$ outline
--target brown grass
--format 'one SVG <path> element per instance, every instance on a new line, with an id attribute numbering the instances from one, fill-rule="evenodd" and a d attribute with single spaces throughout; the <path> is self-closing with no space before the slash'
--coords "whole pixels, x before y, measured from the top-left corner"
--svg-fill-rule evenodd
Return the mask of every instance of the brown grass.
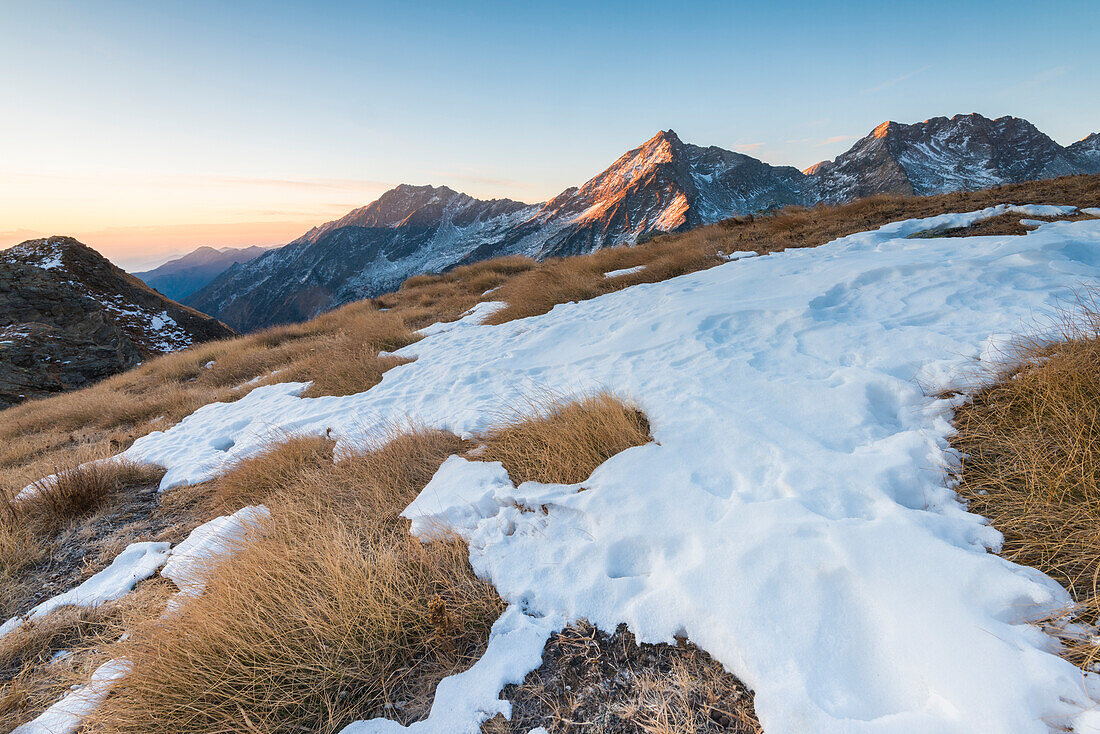
<path id="1" fill-rule="evenodd" d="M 206 492 L 214 508 L 210 514 L 228 514 L 249 505 L 261 504 L 271 495 L 300 481 L 304 474 L 332 460 L 334 441 L 326 437 L 308 436 L 290 436 L 259 453 L 234 463 L 224 475 L 213 481 Z"/>
<path id="2" fill-rule="evenodd" d="M 1003 555 L 1014 562 L 1037 568 L 1063 584 L 1079 604 L 1079 620 L 1094 624 L 1100 621 L 1100 314 L 1093 304 L 1084 304 L 1082 316 L 1067 325 L 1061 342 L 1050 345 L 1027 339 L 1016 346 L 1013 369 L 956 412 L 957 434 L 951 443 L 965 457 L 958 475 L 958 492 L 967 502 L 970 510 L 986 517 L 1004 534 Z M 1069 638 L 1068 658 L 1085 667 L 1098 655 L 1096 646 Z"/>
<path id="3" fill-rule="evenodd" d="M 71 685 L 85 682 L 93 669 L 103 660 L 97 648 L 113 642 L 121 632 L 139 620 L 151 618 L 161 613 L 174 588 L 169 582 L 152 579 L 139 584 L 135 590 L 122 599 L 91 608 L 63 607 L 38 620 L 30 621 L 0 640 L 0 731 L 8 731 L 34 718 L 66 693 Z M 54 659 L 54 655 L 63 651 L 68 655 L 63 659 Z"/>
<path id="4" fill-rule="evenodd" d="M 446 457 L 470 449 L 470 444 L 440 430 L 393 431 L 385 442 L 360 448 L 331 462 L 331 444 L 320 438 L 293 438 L 232 469 L 209 490 L 224 503 L 237 505 L 261 500 L 272 509 L 272 520 L 259 535 L 220 564 L 202 597 L 191 601 L 181 614 L 146 623 L 108 653 L 132 659 L 135 668 L 91 722 L 90 731 L 116 732 L 337 731 L 352 720 L 383 715 L 407 723 L 426 715 L 439 680 L 470 665 L 483 651 L 489 629 L 504 607 L 491 586 L 472 575 L 466 545 L 457 539 L 423 543 L 411 535 L 400 513 L 420 491 Z M 561 400 L 545 403 L 533 415 L 487 434 L 485 459 L 502 458 L 517 477 L 562 481 L 586 477 L 611 454 L 649 440 L 645 416 L 604 393 L 571 402 Z M 517 451 L 518 444 L 534 445 L 534 453 Z"/>
<path id="5" fill-rule="evenodd" d="M 651 440 L 648 421 L 641 411 L 606 392 L 577 398 L 549 397 L 532 401 L 524 414 L 517 414 L 501 426 L 480 437 L 483 448 L 475 455 L 478 460 L 502 462 L 513 482 L 537 481 L 547 483 L 575 483 L 583 481 L 603 462 L 625 449 L 647 443 Z"/>
<path id="6" fill-rule="evenodd" d="M 25 572 L 47 557 L 51 541 L 60 530 L 100 509 L 115 497 L 129 488 L 158 481 L 163 473 L 162 469 L 137 465 L 126 461 L 96 464 L 86 464 L 58 469 L 53 480 L 38 482 L 38 492 L 19 501 L 14 499 L 15 492 L 0 491 L 0 613 L 6 612 L 31 581 L 25 577 Z"/>
<path id="7" fill-rule="evenodd" d="M 551 637 L 545 648 L 542 666 L 528 674 L 522 684 L 507 686 L 502 694 L 513 706 L 511 721 L 498 716 L 481 727 L 484 734 L 523 734 L 540 725 L 554 734 L 579 734 L 596 731 L 605 734 L 680 734 L 684 732 L 707 733 L 758 734 L 762 731 L 754 710 L 752 693 L 741 682 L 701 649 L 683 639 L 676 644 L 639 644 L 623 624 L 614 634 L 608 634 L 582 621 Z"/>
<path id="8" fill-rule="evenodd" d="M 476 578 L 468 566 L 466 546 L 458 540 L 425 544 L 412 537 L 400 513 L 448 455 L 467 447 L 458 437 L 435 430 L 394 435 L 385 445 L 364 449 L 336 462 L 318 460 L 310 471 L 299 471 L 267 500 L 274 516 L 260 538 L 220 564 L 202 597 L 190 602 L 182 614 L 143 625 L 111 654 L 129 656 L 135 668 L 90 723 L 90 731 L 118 732 L 337 731 L 352 720 L 384 715 L 406 722 L 426 715 L 437 681 L 471 664 L 482 652 L 491 625 L 503 609 L 490 585 Z"/>

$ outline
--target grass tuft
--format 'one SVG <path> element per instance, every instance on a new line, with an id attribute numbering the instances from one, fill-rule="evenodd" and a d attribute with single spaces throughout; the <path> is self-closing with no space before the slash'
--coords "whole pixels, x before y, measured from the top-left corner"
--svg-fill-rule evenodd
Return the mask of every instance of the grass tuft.
<path id="1" fill-rule="evenodd" d="M 1100 622 L 1100 378 L 1100 312 L 1093 303 L 1081 303 L 1080 318 L 1068 320 L 1058 343 L 1025 339 L 1012 352 L 1012 368 L 956 412 L 953 445 L 963 456 L 956 489 L 971 511 L 985 516 L 1005 536 L 1001 554 L 1014 562 L 1039 569 L 1065 586 L 1080 606 L 1067 612 L 1092 625 Z M 1087 669 L 1097 658 L 1100 648 L 1071 634 L 1067 638 L 1066 657 Z"/>
<path id="2" fill-rule="evenodd" d="M 600 464 L 621 451 L 651 441 L 648 420 L 640 410 L 607 392 L 599 392 L 579 399 L 548 398 L 531 402 L 527 414 L 518 414 L 502 426 L 487 432 L 480 440 L 484 447 L 477 455 L 478 460 L 502 462 L 513 482 L 537 481 L 547 483 L 573 483 L 585 481 Z"/>

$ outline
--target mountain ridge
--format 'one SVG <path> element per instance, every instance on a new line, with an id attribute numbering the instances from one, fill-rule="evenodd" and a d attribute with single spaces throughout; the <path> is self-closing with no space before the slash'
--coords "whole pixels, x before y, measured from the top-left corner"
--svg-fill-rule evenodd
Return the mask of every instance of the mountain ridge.
<path id="1" fill-rule="evenodd" d="M 627 152 L 581 186 L 570 187 L 543 203 L 527 204 L 509 199 L 480 200 L 446 187 L 400 184 L 369 204 L 312 229 L 285 246 L 225 272 L 184 301 L 243 330 L 306 319 L 337 305 L 394 289 L 408 277 L 499 256 L 522 255 L 538 259 L 583 253 L 609 246 L 632 243 L 655 232 L 674 232 L 731 217 L 795 205 L 837 203 L 874 194 L 918 195 L 967 190 L 1074 173 L 1100 172 L 1100 134 L 1094 133 L 1070 146 L 1062 147 L 1024 119 L 1007 116 L 993 119 L 973 114 L 931 118 L 921 123 L 882 122 L 843 154 L 800 171 L 791 166 L 774 166 L 742 153 L 683 142 L 672 129 L 664 130 Z"/>
<path id="2" fill-rule="evenodd" d="M 170 299 L 179 301 L 202 287 L 235 264 L 248 262 L 266 252 L 269 248 L 254 245 L 243 248 L 201 246 L 183 256 L 170 260 L 151 270 L 132 273 L 138 278 Z"/>

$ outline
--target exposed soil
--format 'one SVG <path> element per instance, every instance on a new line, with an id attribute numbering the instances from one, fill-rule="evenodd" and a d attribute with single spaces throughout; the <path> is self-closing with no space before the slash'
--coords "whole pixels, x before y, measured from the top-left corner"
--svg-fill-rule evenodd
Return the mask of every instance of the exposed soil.
<path id="1" fill-rule="evenodd" d="M 545 648 L 542 665 L 528 675 L 522 684 L 506 686 L 501 696 L 513 704 L 512 718 L 509 722 L 499 715 L 482 726 L 483 734 L 525 734 L 540 725 L 553 734 L 591 733 L 596 734 L 625 734 L 663 732 L 681 732 L 755 734 L 762 732 L 753 708 L 752 692 L 706 653 L 684 639 L 676 644 L 639 644 L 623 624 L 611 635 L 583 622 L 569 627 L 552 637 Z"/>
<path id="2" fill-rule="evenodd" d="M 7 614 L 24 613 L 38 603 L 77 586 L 92 575 L 106 568 L 128 544 L 141 541 L 170 542 L 174 545 L 185 538 L 190 531 L 200 523 L 200 519 L 178 507 L 162 507 L 156 482 L 142 486 L 128 488 L 114 497 L 102 511 L 75 522 L 60 533 L 52 542 L 49 555 L 40 563 L 25 570 L 23 576 L 34 581 L 33 585 L 23 585 L 17 593 L 19 598 L 0 601 L 0 610 Z"/>

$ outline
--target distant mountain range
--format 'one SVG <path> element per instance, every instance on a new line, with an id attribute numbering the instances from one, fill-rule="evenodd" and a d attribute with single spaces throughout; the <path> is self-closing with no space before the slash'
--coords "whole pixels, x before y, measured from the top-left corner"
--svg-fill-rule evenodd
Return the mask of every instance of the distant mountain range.
<path id="1" fill-rule="evenodd" d="M 216 248 L 203 246 L 181 257 L 169 261 L 149 271 L 132 273 L 147 284 L 169 298 L 178 301 L 188 296 L 237 263 L 247 263 L 265 252 L 268 248 L 257 246 L 242 248 Z"/>
<path id="2" fill-rule="evenodd" d="M 883 123 L 837 158 L 801 172 L 792 167 L 773 166 L 741 153 L 683 143 L 672 130 L 662 131 L 580 187 L 568 189 L 546 203 L 532 205 L 505 199 L 482 201 L 444 187 L 399 185 L 371 204 L 311 230 L 293 242 L 228 269 L 184 301 L 242 331 L 305 319 L 341 304 L 394 289 L 409 276 L 501 255 L 523 254 L 537 259 L 588 252 L 607 246 L 634 242 L 645 234 L 682 230 L 734 216 L 798 204 L 835 203 L 875 194 L 922 195 L 974 189 L 1062 175 L 1100 172 L 1100 133 L 1065 148 L 1023 119 L 1008 117 L 994 119 L 974 114 L 935 118 L 916 124 Z"/>
<path id="3" fill-rule="evenodd" d="M 27 241 L 0 252 L 0 409 L 21 401 L 79 387 L 130 368 L 152 356 L 209 340 L 230 336 L 234 333 L 221 322 L 163 297 L 134 276 L 126 273 L 90 248 L 67 236 Z"/>

